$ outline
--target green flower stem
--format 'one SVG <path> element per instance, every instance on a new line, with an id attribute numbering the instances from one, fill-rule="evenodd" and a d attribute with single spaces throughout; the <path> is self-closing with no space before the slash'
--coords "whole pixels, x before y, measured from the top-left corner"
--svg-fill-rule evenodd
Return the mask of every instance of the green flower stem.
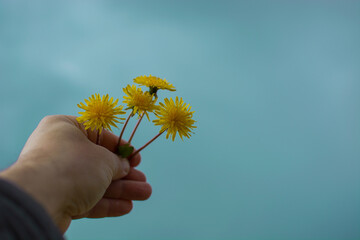
<path id="1" fill-rule="evenodd" d="M 145 113 L 144 111 L 137 123 L 131 135 L 129 141 L 128 139 L 128 144 L 130 144 L 137 129 L 139 125 L 145 114 Z"/>
<path id="2" fill-rule="evenodd" d="M 145 148 L 155 140 L 167 130 L 167 129 L 165 130 L 160 132 L 154 137 L 144 145 L 140 148 L 131 154 L 128 159 L 131 160 L 131 158 L 135 156 L 138 153 Z"/>
<path id="3" fill-rule="evenodd" d="M 127 122 L 125 122 L 119 137 L 117 146 L 119 147 L 121 142 L 122 137 L 126 127 L 130 119 L 133 115 L 132 112 L 131 112 L 128 117 L 126 121 Z"/>

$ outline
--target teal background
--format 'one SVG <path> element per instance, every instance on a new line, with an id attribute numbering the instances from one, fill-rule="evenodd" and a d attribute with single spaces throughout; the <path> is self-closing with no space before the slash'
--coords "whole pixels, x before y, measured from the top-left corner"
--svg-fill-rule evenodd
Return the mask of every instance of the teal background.
<path id="1" fill-rule="evenodd" d="M 28 136 L 44 116 L 51 114 L 78 114 L 77 104 L 96 92 L 122 98 L 122 90 L 135 76 L 152 74 L 167 79 L 178 89 L 176 93 L 161 92 L 161 96 L 182 96 L 193 108 L 198 127 L 190 140 L 171 142 L 162 137 L 142 153 L 143 161 L 139 168 L 146 173 L 153 188 L 153 196 L 146 202 L 136 202 L 132 212 L 124 217 L 95 220 L 87 219 L 74 221 L 66 235 L 69 240 L 82 239 L 301 239 L 360 239 L 360 1 L 109 1 L 33 1 L 0 0 L 0 102 L 2 134 L 0 141 L 0 168 L 4 169 L 16 160 Z M 144 122 L 134 140 L 135 146 L 140 146 L 158 132 L 158 128 Z"/>

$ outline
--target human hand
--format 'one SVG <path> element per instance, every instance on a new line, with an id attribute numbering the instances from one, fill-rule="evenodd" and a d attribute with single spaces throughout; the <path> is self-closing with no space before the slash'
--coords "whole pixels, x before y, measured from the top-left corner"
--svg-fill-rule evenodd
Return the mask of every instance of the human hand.
<path id="1" fill-rule="evenodd" d="M 29 138 L 22 151 L 17 162 L 9 168 L 0 173 L 0 176 L 14 183 L 28 193 L 42 205 L 43 205 L 61 231 L 65 232 L 73 219 L 85 217 L 92 218 L 97 218 L 119 216 L 129 213 L 132 208 L 132 200 L 145 200 L 151 196 L 151 187 L 146 181 L 145 175 L 135 168 L 141 161 L 139 153 L 133 157 L 130 164 L 128 160 L 114 154 L 117 145 L 118 137 L 108 131 L 103 131 L 100 137 L 100 146 L 95 144 L 96 138 L 96 133 L 90 130 L 86 131 L 82 125 L 77 122 L 75 117 L 58 115 L 44 118 Z"/>

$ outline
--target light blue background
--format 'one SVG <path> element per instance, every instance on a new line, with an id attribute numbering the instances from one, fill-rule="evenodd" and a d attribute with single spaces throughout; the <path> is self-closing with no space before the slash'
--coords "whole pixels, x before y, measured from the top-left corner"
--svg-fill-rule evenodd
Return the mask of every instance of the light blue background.
<path id="1" fill-rule="evenodd" d="M 33 1 L 0 0 L 0 123 L 2 136 L 0 142 L 1 161 L 0 168 L 5 168 L 15 161 L 24 143 L 41 118 L 50 114 L 78 114 L 76 104 L 96 92 L 122 98 L 122 88 L 138 75 L 151 74 L 168 79 L 177 89 L 176 94 L 162 93 L 162 96 L 181 96 L 194 107 L 198 127 L 195 134 L 190 140 L 171 142 L 161 138 L 142 153 L 143 161 L 139 168 L 144 171 L 153 187 L 153 196 L 147 202 L 137 202 L 131 214 L 123 217 L 99 220 L 75 220 L 66 235 L 69 240 L 82 239 L 340 239 L 360 239 L 360 1 L 90 1 Z M 135 137 L 135 145 L 140 146 L 157 132 L 157 128 L 144 123 Z"/>

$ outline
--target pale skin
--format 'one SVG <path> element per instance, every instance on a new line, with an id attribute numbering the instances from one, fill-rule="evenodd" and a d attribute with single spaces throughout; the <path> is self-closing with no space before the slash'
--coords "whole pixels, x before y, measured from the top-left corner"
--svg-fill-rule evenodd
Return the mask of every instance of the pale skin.
<path id="1" fill-rule="evenodd" d="M 146 181 L 145 175 L 140 171 L 134 168 L 141 162 L 140 154 L 135 155 L 130 162 L 126 159 L 119 157 L 114 153 L 118 142 L 118 137 L 108 131 L 103 131 L 100 137 L 100 145 L 96 145 L 96 132 L 90 130 L 86 131 L 83 126 L 77 122 L 75 117 L 71 116 L 58 115 L 45 117 L 39 124 L 27 141 L 16 163 L 0 173 L 1 177 L 13 183 L 25 191 L 44 207 L 63 234 L 67 230 L 72 220 L 85 217 L 90 218 L 97 218 L 121 216 L 130 212 L 132 208 L 132 200 L 147 200 L 151 194 L 151 187 Z"/>

